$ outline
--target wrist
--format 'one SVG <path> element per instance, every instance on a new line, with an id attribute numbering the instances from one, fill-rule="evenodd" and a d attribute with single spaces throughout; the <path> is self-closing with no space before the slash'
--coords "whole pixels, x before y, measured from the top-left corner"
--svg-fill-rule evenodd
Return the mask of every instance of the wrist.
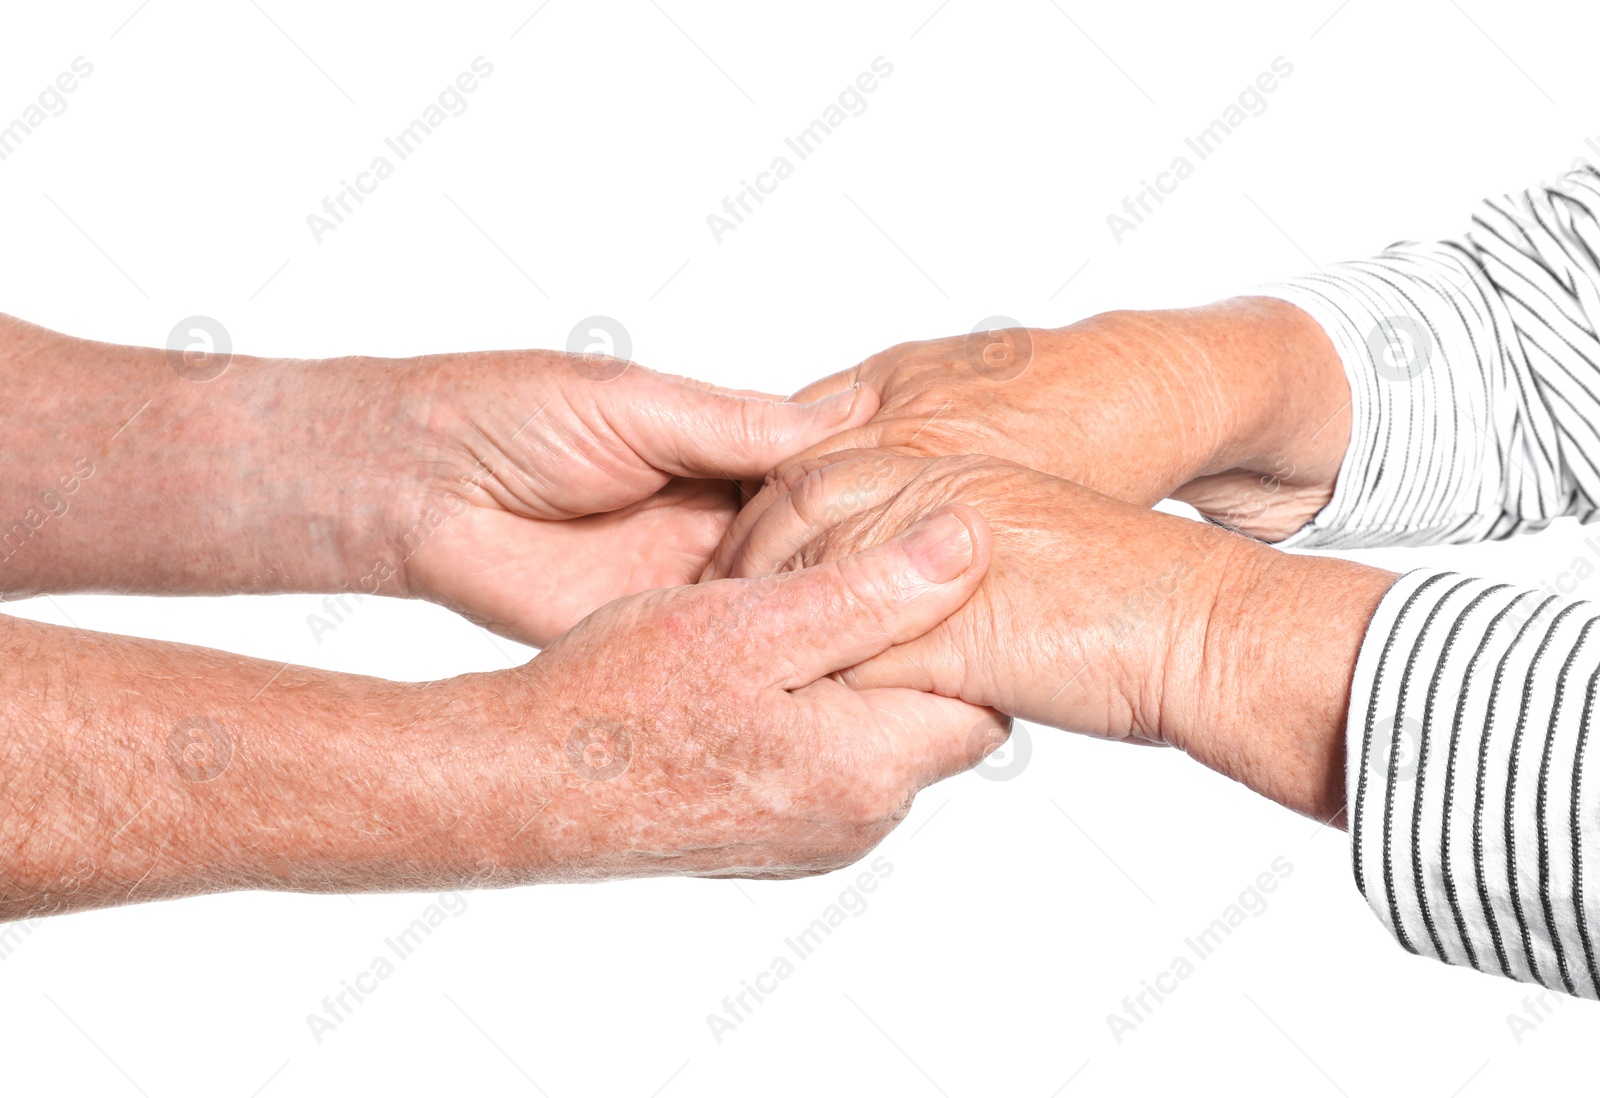
<path id="1" fill-rule="evenodd" d="M 1196 308 L 1103 313 L 1058 331 L 1036 333 L 1034 343 L 1050 383 L 1040 398 L 1069 422 L 1058 434 L 1055 474 L 1086 484 L 1085 475 L 1101 480 L 1088 486 L 1134 503 L 1151 504 L 1196 478 L 1240 467 L 1286 478 L 1304 461 L 1304 440 L 1321 426 L 1302 423 L 1315 417 L 1325 386 L 1309 389 L 1302 368 L 1320 339 L 1332 361 L 1334 380 L 1343 385 L 1343 371 L 1326 337 L 1311 318 L 1290 304 L 1270 298 L 1238 298 Z"/>
<path id="2" fill-rule="evenodd" d="M 249 467 L 225 467 L 211 484 L 209 497 L 226 505 L 242 493 L 251 512 L 216 532 L 247 540 L 254 572 L 273 590 L 408 596 L 403 540 L 420 521 L 429 501 L 421 471 L 432 457 L 424 409 L 413 401 L 415 366 L 409 361 L 352 357 L 327 360 L 246 359 L 235 363 L 237 373 L 227 391 L 201 395 L 221 417 L 223 435 L 235 430 Z M 223 405 L 239 413 L 230 418 Z"/>
<path id="3" fill-rule="evenodd" d="M 1350 389 L 1342 363 L 1328 335 L 1310 315 L 1288 302 L 1266 296 L 1232 299 L 1196 309 L 1146 315 L 1190 350 L 1187 359 L 1176 354 L 1152 360 L 1173 393 L 1169 410 L 1154 421 L 1197 424 L 1199 429 L 1171 430 L 1172 444 L 1189 440 L 1184 459 L 1158 487 L 1161 493 L 1186 501 L 1217 522 L 1268 541 L 1280 541 L 1305 525 L 1330 501 L 1342 467 L 1351 431 Z"/>
<path id="4" fill-rule="evenodd" d="M 1238 468 L 1288 479 L 1313 475 L 1330 480 L 1336 475 L 1348 435 L 1348 415 L 1344 418 L 1342 435 L 1337 417 L 1348 408 L 1349 389 L 1339 357 L 1327 335 L 1310 315 L 1288 302 L 1268 297 L 1237 297 L 1199 307 L 1141 314 L 1164 331 L 1169 345 L 1187 347 L 1187 353 L 1174 352 L 1164 361 L 1176 363 L 1183 373 L 1172 378 L 1184 399 L 1176 415 L 1193 417 L 1202 429 L 1190 432 L 1194 442 L 1185 480 Z"/>
<path id="5" fill-rule="evenodd" d="M 1200 762 L 1301 813 L 1323 820 L 1340 821 L 1345 800 L 1345 732 L 1355 663 L 1376 606 L 1397 577 L 1392 573 L 1340 560 L 1289 555 L 1230 534 L 1233 546 L 1211 592 L 1210 608 L 1195 616 L 1188 664 L 1178 678 L 1187 692 L 1177 712 L 1172 740 Z"/>
<path id="6" fill-rule="evenodd" d="M 1348 415 L 1344 418 L 1342 435 L 1336 420 L 1348 408 L 1349 392 L 1341 361 L 1328 336 L 1310 315 L 1286 301 L 1269 297 L 1239 297 L 1172 314 L 1184 332 L 1195 342 L 1205 363 L 1203 371 L 1218 391 L 1229 414 L 1226 431 L 1197 473 L 1206 474 L 1239 468 L 1291 476 L 1311 471 L 1331 479 L 1337 472 L 1348 436 Z"/>

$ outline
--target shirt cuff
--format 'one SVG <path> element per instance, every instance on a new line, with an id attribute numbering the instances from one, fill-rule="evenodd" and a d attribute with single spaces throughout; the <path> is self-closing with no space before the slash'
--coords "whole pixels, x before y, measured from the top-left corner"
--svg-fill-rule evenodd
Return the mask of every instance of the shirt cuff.
<path id="1" fill-rule="evenodd" d="M 1357 657 L 1347 729 L 1347 791 L 1352 863 L 1358 886 L 1385 927 L 1408 951 L 1590 998 L 1600 998 L 1595 940 L 1600 934 L 1600 784 L 1589 733 L 1600 676 L 1600 613 L 1594 605 L 1543 592 L 1425 568 L 1405 575 L 1382 599 Z"/>
<path id="2" fill-rule="evenodd" d="M 1284 547 L 1330 549 L 1473 542 L 1542 523 L 1514 522 L 1506 515 L 1506 493 L 1521 495 L 1519 466 L 1524 455 L 1504 453 L 1502 438 L 1521 443 L 1520 428 L 1496 390 L 1509 382 L 1498 365 L 1501 331 L 1494 307 L 1480 282 L 1482 274 L 1459 250 L 1443 244 L 1398 245 L 1376 259 L 1331 265 L 1321 273 L 1263 286 L 1252 292 L 1285 300 L 1310 314 L 1327 333 L 1343 364 L 1351 391 L 1351 438 L 1330 502 L 1305 526 L 1278 544 Z"/>

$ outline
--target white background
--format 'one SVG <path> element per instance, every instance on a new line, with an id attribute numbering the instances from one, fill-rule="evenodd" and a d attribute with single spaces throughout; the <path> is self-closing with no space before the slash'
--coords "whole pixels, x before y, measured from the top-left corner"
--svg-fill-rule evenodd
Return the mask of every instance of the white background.
<path id="1" fill-rule="evenodd" d="M 964 332 L 992 313 L 1055 326 L 1107 308 L 1194 304 L 1406 238 L 1460 233 L 1475 198 L 1553 177 L 1600 139 L 1594 100 L 1595 9 L 1548 1 L 1089 4 L 1046 0 L 751 5 L 659 1 L 337 6 L 293 0 L 7 5 L 0 31 L 0 120 L 8 120 L 81 54 L 95 72 L 0 168 L 0 309 L 79 336 L 159 346 L 179 317 L 214 315 L 246 353 L 312 355 L 563 345 L 578 318 L 618 317 L 648 366 L 784 392 L 899 340 Z M 841 891 L 848 875 L 785 884 L 667 880 L 478 893 L 319 1045 L 305 1021 L 429 903 L 429 897 L 228 895 L 45 920 L 0 965 L 0 1089 L 7 1093 L 265 1095 L 378 1093 L 1075 1095 L 1145 1093 L 1485 1095 L 1592 1083 L 1594 1006 L 1567 1000 L 1519 1042 L 1508 1024 L 1529 988 L 1408 956 L 1383 933 L 1352 885 L 1344 841 L 1171 753 L 1128 749 L 1033 728 L 1031 761 L 1012 782 L 968 775 L 928 791 L 881 851 L 894 871 L 854 916 L 719 1045 L 705 1021 Z M 305 622 L 316 598 L 150 599 L 64 596 L 10 608 L 44 620 L 216 646 L 265 658 L 416 680 L 510 665 L 531 655 L 430 606 L 370 601 L 319 645 Z M 305 218 L 480 54 L 495 70 L 454 116 L 319 245 Z M 1117 244 L 1105 219 L 1280 55 L 1294 74 L 1146 223 Z M 895 72 L 741 227 L 717 244 L 704 219 L 880 55 Z M 1105 1022 L 1278 856 L 1294 866 L 1271 900 L 1119 1045 Z M 1396 569 L 1427 561 L 1536 585 L 1583 552 L 1579 529 L 1568 525 L 1496 547 L 1361 554 Z"/>

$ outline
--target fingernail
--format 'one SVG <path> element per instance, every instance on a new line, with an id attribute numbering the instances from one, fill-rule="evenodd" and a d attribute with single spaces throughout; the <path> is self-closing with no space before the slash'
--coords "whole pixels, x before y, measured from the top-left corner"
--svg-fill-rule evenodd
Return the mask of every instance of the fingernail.
<path id="1" fill-rule="evenodd" d="M 857 385 L 812 403 L 811 408 L 816 417 L 825 422 L 843 422 L 849 419 L 859 396 L 861 386 Z"/>
<path id="2" fill-rule="evenodd" d="M 974 550 L 970 534 L 965 524 L 952 512 L 946 511 L 920 521 L 902 537 L 903 548 L 917 573 L 932 583 L 947 583 L 962 574 L 972 563 Z"/>

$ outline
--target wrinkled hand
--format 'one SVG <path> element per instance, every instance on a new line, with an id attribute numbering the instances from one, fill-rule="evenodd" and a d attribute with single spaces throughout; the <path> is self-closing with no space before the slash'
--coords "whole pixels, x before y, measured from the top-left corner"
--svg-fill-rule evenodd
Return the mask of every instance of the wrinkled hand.
<path id="1" fill-rule="evenodd" d="M 929 509 L 960 501 L 985 516 L 993 532 L 996 551 L 987 577 L 971 601 L 942 625 L 851 670 L 845 680 L 858 685 L 892 683 L 974 701 L 1026 719 L 1111 738 L 1133 738 L 1162 742 L 1184 722 L 1171 711 L 1186 702 L 1168 690 L 1168 680 L 1193 676 L 1181 657 L 1194 648 L 1231 556 L 1244 540 L 1205 525 L 1145 511 L 1044 473 L 988 457 L 911 458 L 882 451 L 842 452 L 795 466 L 751 504 L 768 503 L 740 546 L 722 545 L 712 563 L 717 575 L 752 576 L 834 560 L 892 536 Z"/>
<path id="2" fill-rule="evenodd" d="M 1304 524 L 1330 498 L 1349 429 L 1338 415 L 1349 394 L 1342 369 L 1319 327 L 1297 308 L 1270 298 L 1243 298 L 1197 309 L 1107 313 L 1058 330 L 1017 328 L 897 345 L 797 392 L 795 400 L 814 400 L 858 383 L 878 390 L 882 405 L 870 422 L 831 436 L 787 464 L 846 449 L 885 448 L 920 456 L 987 454 L 1069 479 L 1119 499 L 1146 506 L 1170 495 L 1188 500 L 1210 517 L 1256 536 L 1280 539 Z"/>
<path id="3" fill-rule="evenodd" d="M 782 460 L 839 429 L 865 421 L 877 406 L 874 393 L 842 389 L 813 404 L 786 403 L 778 397 L 725 390 L 602 357 L 535 351 L 440 356 L 408 363 L 402 404 L 417 418 L 413 428 L 395 438 L 398 488 L 388 512 L 389 539 L 403 557 L 405 592 L 443 603 L 506 635 L 533 644 L 547 643 L 601 604 L 634 592 L 689 583 L 698 577 L 739 506 L 739 478 L 760 477 Z"/>
<path id="4" fill-rule="evenodd" d="M 851 689 L 828 676 L 923 634 L 961 606 L 981 579 L 990 554 L 988 530 L 976 513 L 948 508 L 906 536 L 857 555 L 793 574 L 652 591 L 606 605 L 563 636 L 525 668 L 493 676 L 512 722 L 537 711 L 554 750 L 530 769 L 554 782 L 519 840 L 519 849 L 559 852 L 538 874 L 558 879 L 672 874 L 789 878 L 847 866 L 873 847 L 903 818 L 919 788 L 970 767 L 1005 740 L 1010 724 L 978 706 L 902 688 Z M 507 804 L 493 814 L 516 821 L 529 814 L 525 805 Z M 466 680 L 472 697 L 483 697 L 482 676 Z"/>
<path id="5" fill-rule="evenodd" d="M 929 633 L 858 664 L 840 678 L 857 689 L 894 685 L 936 692 L 1036 722 L 1099 736 L 1171 744 L 1292 808 L 1325 817 L 1342 803 L 1342 717 L 1355 648 L 1376 601 L 1394 577 L 1341 562 L 1288 556 L 1221 528 L 1145 510 L 1043 473 L 987 457 L 916 458 L 862 450 L 803 461 L 766 487 L 749 508 L 760 516 L 719 547 L 712 568 L 716 575 L 749 576 L 832 560 L 892 536 L 929 508 L 960 501 L 985 516 L 994 536 L 994 555 L 987 576 L 967 605 Z M 1298 683 L 1303 695 L 1291 706 L 1275 690 L 1282 683 Z M 1306 665 L 1297 679 L 1272 670 L 1279 661 Z M 1315 633 L 1327 627 L 1327 659 Z"/>

